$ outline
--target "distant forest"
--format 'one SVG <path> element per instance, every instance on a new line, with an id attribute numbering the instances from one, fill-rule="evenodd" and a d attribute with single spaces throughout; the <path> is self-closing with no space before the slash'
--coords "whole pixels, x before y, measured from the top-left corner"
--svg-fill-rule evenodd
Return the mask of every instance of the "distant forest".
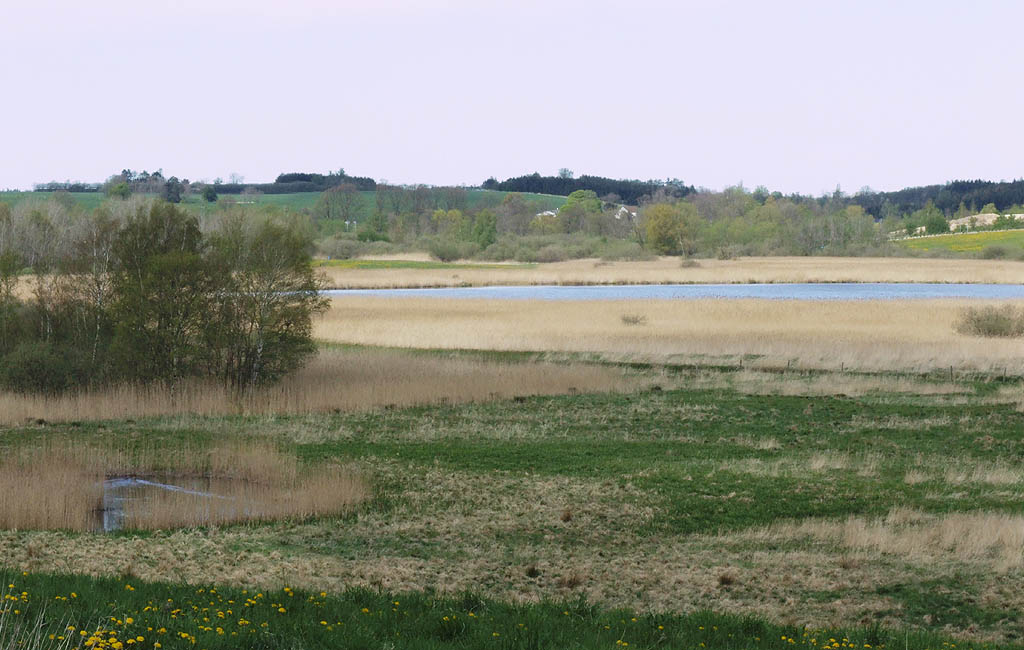
<path id="1" fill-rule="evenodd" d="M 591 190 L 600 197 L 614 196 L 617 201 L 632 205 L 638 204 L 643 198 L 652 196 L 659 192 L 680 198 L 696 191 L 693 186 L 687 186 L 680 180 L 659 181 L 619 180 L 596 176 L 583 175 L 576 179 L 567 169 L 557 176 L 542 176 L 538 173 L 508 179 L 500 182 L 493 178 L 489 178 L 481 185 L 482 189 L 567 196 L 576 190 Z"/>
<path id="2" fill-rule="evenodd" d="M 1024 179 L 1009 182 L 997 182 L 978 180 L 960 180 L 948 182 L 946 184 L 907 188 L 890 192 L 860 192 L 846 199 L 851 204 L 859 205 L 877 219 L 899 214 L 907 214 L 925 208 L 929 201 L 948 216 L 955 214 L 963 203 L 969 213 L 977 213 L 984 205 L 993 204 L 1000 212 L 1013 206 L 1024 205 Z"/>

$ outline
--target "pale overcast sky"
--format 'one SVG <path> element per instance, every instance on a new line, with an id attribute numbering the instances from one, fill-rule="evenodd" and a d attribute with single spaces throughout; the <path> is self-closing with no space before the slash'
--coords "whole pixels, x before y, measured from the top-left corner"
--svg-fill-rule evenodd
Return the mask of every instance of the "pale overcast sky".
<path id="1" fill-rule="evenodd" d="M 337 170 L 400 183 L 469 184 L 528 173 L 554 174 L 562 166 L 580 173 L 639 179 L 673 177 L 715 190 L 735 183 L 816 194 L 841 186 L 850 193 L 866 185 L 881 190 L 960 178 L 1009 179 L 1023 176 L 1024 46 L 1018 35 L 1024 12 L 1020 2 L 827 2 L 608 2 L 402 1 L 252 0 L 117 1 L 5 0 L 0 7 L 0 188 L 24 188 L 48 180 L 100 181 L 126 167 L 199 180 L 239 173 L 252 182 L 272 180 L 280 172 Z"/>

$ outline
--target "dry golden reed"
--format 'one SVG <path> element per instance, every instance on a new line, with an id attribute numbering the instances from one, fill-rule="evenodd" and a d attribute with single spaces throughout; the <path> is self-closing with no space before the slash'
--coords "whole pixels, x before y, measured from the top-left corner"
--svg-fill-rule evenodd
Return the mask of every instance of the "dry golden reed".
<path id="1" fill-rule="evenodd" d="M 968 563 L 975 562 L 989 564 L 1000 572 L 1024 566 L 1024 517 L 1014 514 L 980 511 L 933 514 L 907 507 L 893 507 L 886 516 L 877 518 L 855 516 L 842 520 L 808 520 L 796 523 L 788 522 L 735 534 L 748 540 L 777 542 L 808 537 L 854 551 L 897 555 L 925 563 L 952 561 Z"/>
<path id="2" fill-rule="evenodd" d="M 152 448 L 134 449 L 77 445 L 48 441 L 7 449 L 0 463 L 0 529 L 53 529 L 85 531 L 97 529 L 104 504 L 104 480 L 111 477 L 128 476 L 171 482 L 203 478 L 203 490 L 216 496 L 205 496 L 185 492 L 154 490 L 145 500 L 127 500 L 124 514 L 125 526 L 136 529 L 162 529 L 292 517 L 302 518 L 344 512 L 370 496 L 365 480 L 351 469 L 335 465 L 302 467 L 294 457 L 280 452 L 274 445 L 256 441 L 225 443 L 204 449 L 186 448 L 171 450 Z"/>
<path id="3" fill-rule="evenodd" d="M 964 306 L 989 304 L 984 301 L 952 300 L 804 301 L 739 299 L 570 301 L 450 299 L 348 296 L 334 299 L 330 310 L 315 326 L 315 336 L 324 340 L 359 344 L 407 347 L 596 352 L 609 359 L 698 363 L 736 362 L 743 356 L 751 366 L 888 371 L 972 370 L 1024 374 L 1024 340 L 992 340 L 958 334 L 953 327 Z M 642 328 L 623 323 L 623 314 L 646 319 Z"/>
<path id="4" fill-rule="evenodd" d="M 310 364 L 277 385 L 240 397 L 218 383 L 190 383 L 169 387 L 163 385 L 114 387 L 55 396 L 34 396 L 0 392 L 0 425 L 18 425 L 30 420 L 63 421 L 134 418 L 165 415 L 300 414 L 337 410 L 352 411 L 388 406 L 406 406 L 439 402 L 460 403 L 519 396 L 632 390 L 643 382 L 618 370 L 589 364 L 507 363 L 412 354 L 400 351 L 372 350 L 322 350 Z"/>
<path id="5" fill-rule="evenodd" d="M 1016 261 L 964 259 L 822 257 L 746 257 L 733 260 L 700 260 L 699 266 L 682 267 L 678 257 L 665 257 L 650 261 L 597 262 L 593 259 L 541 264 L 528 268 L 511 265 L 507 268 L 377 269 L 356 269 L 324 268 L 328 286 L 336 288 L 376 288 L 572 284 L 745 283 L 842 282 L 915 282 L 1024 283 L 1024 264 Z M 405 256 L 418 259 L 430 259 L 425 256 Z"/>
<path id="6" fill-rule="evenodd" d="M 40 453 L 35 457 L 7 457 L 0 461 L 0 529 L 49 529 L 88 530 L 94 526 L 95 514 L 103 502 L 103 471 L 78 461 L 71 456 L 49 458 Z"/>

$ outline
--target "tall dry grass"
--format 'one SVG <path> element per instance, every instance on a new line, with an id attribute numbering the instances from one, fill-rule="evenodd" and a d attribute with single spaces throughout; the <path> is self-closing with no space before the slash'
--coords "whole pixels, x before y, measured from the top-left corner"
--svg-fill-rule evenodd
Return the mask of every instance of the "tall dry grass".
<path id="1" fill-rule="evenodd" d="M 964 308 L 988 303 L 968 300 L 832 301 L 722 300 L 566 301 L 519 301 L 361 297 L 335 298 L 328 313 L 316 324 L 315 335 L 323 340 L 362 344 L 413 347 L 596 352 L 613 359 L 708 363 L 754 355 L 752 365 L 881 371 L 927 371 L 947 368 L 1024 374 L 1024 340 L 990 340 L 956 333 L 955 324 Z M 624 324 L 622 315 L 643 319 L 641 325 Z"/>
<path id="2" fill-rule="evenodd" d="M 1015 261 L 997 260 L 904 258 L 772 257 L 749 257 L 732 260 L 701 260 L 698 266 L 682 266 L 678 257 L 665 257 L 650 261 L 630 261 L 604 262 L 592 259 L 540 264 L 532 268 L 373 269 L 344 269 L 327 267 L 323 270 L 331 288 L 382 288 L 562 284 L 746 283 L 841 282 L 917 282 L 1024 283 L 1024 264 Z"/>
<path id="3" fill-rule="evenodd" d="M 182 448 L 171 451 L 154 448 L 130 449 L 122 447 L 84 446 L 50 441 L 42 444 L 24 445 L 9 449 L 0 463 L 0 529 L 53 529 L 87 531 L 96 529 L 104 507 L 104 479 L 116 476 L 132 476 L 173 483 L 188 478 L 206 478 L 203 491 L 216 496 L 150 489 L 145 499 L 127 500 L 124 515 L 125 526 L 136 529 L 160 529 L 224 524 L 232 522 L 335 514 L 346 511 L 370 496 L 365 480 L 349 468 L 334 466 L 301 467 L 296 458 L 265 442 L 231 442 L 207 448 Z"/>
<path id="4" fill-rule="evenodd" d="M 96 513 L 103 505 L 103 471 L 78 460 L 72 454 L 50 457 L 41 452 L 33 455 L 6 456 L 0 463 L 0 529 L 48 529 L 89 530 L 94 527 Z"/>
<path id="5" fill-rule="evenodd" d="M 1024 517 L 1014 514 L 990 512 L 961 512 L 933 514 L 906 507 L 894 507 L 886 516 L 876 518 L 850 517 L 845 520 L 810 520 L 794 524 L 789 522 L 740 533 L 736 535 L 760 542 L 777 542 L 809 537 L 840 548 L 901 556 L 918 561 L 929 562 L 951 561 L 990 564 L 995 570 L 1006 571 L 1024 566 Z"/>
<path id="6" fill-rule="evenodd" d="M 35 396 L 0 392 L 0 425 L 13 425 L 36 419 L 56 422 L 63 421 L 134 418 L 167 415 L 300 414 L 337 410 L 348 411 L 443 402 L 460 403 L 517 396 L 631 390 L 643 383 L 615 369 L 585 364 L 509 363 L 447 358 L 382 350 L 323 350 L 309 365 L 279 384 L 240 397 L 219 383 L 190 383 L 179 385 L 123 386 L 70 393 L 58 396 Z"/>
<path id="7" fill-rule="evenodd" d="M 44 606 L 33 616 L 16 615 L 12 612 L 19 606 L 14 603 L 1 600 L 10 590 L 8 586 L 0 595 L 0 650 L 65 650 L 78 647 L 76 641 L 84 640 L 73 634 L 62 635 L 58 638 L 51 638 L 50 630 L 64 630 L 71 621 L 67 619 L 54 620 Z"/>

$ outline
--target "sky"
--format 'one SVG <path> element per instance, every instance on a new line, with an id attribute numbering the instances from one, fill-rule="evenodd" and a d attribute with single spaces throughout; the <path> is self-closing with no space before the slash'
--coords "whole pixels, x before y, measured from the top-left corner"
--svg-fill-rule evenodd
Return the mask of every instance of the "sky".
<path id="1" fill-rule="evenodd" d="M 35 0 L 0 5 L 0 189 L 24 189 L 49 180 L 101 181 L 127 167 L 202 181 L 237 173 L 250 182 L 268 182 L 285 171 L 337 171 L 403 184 L 468 185 L 530 173 L 555 174 L 560 168 L 613 178 L 676 179 L 713 190 L 735 185 L 801 193 L 892 189 L 959 179 L 1011 180 L 1023 176 L 1024 48 L 1017 33 L 1024 20 L 1024 2 L 866 1 L 750 2 L 400 0 L 184 0 L 173 2 Z"/>

